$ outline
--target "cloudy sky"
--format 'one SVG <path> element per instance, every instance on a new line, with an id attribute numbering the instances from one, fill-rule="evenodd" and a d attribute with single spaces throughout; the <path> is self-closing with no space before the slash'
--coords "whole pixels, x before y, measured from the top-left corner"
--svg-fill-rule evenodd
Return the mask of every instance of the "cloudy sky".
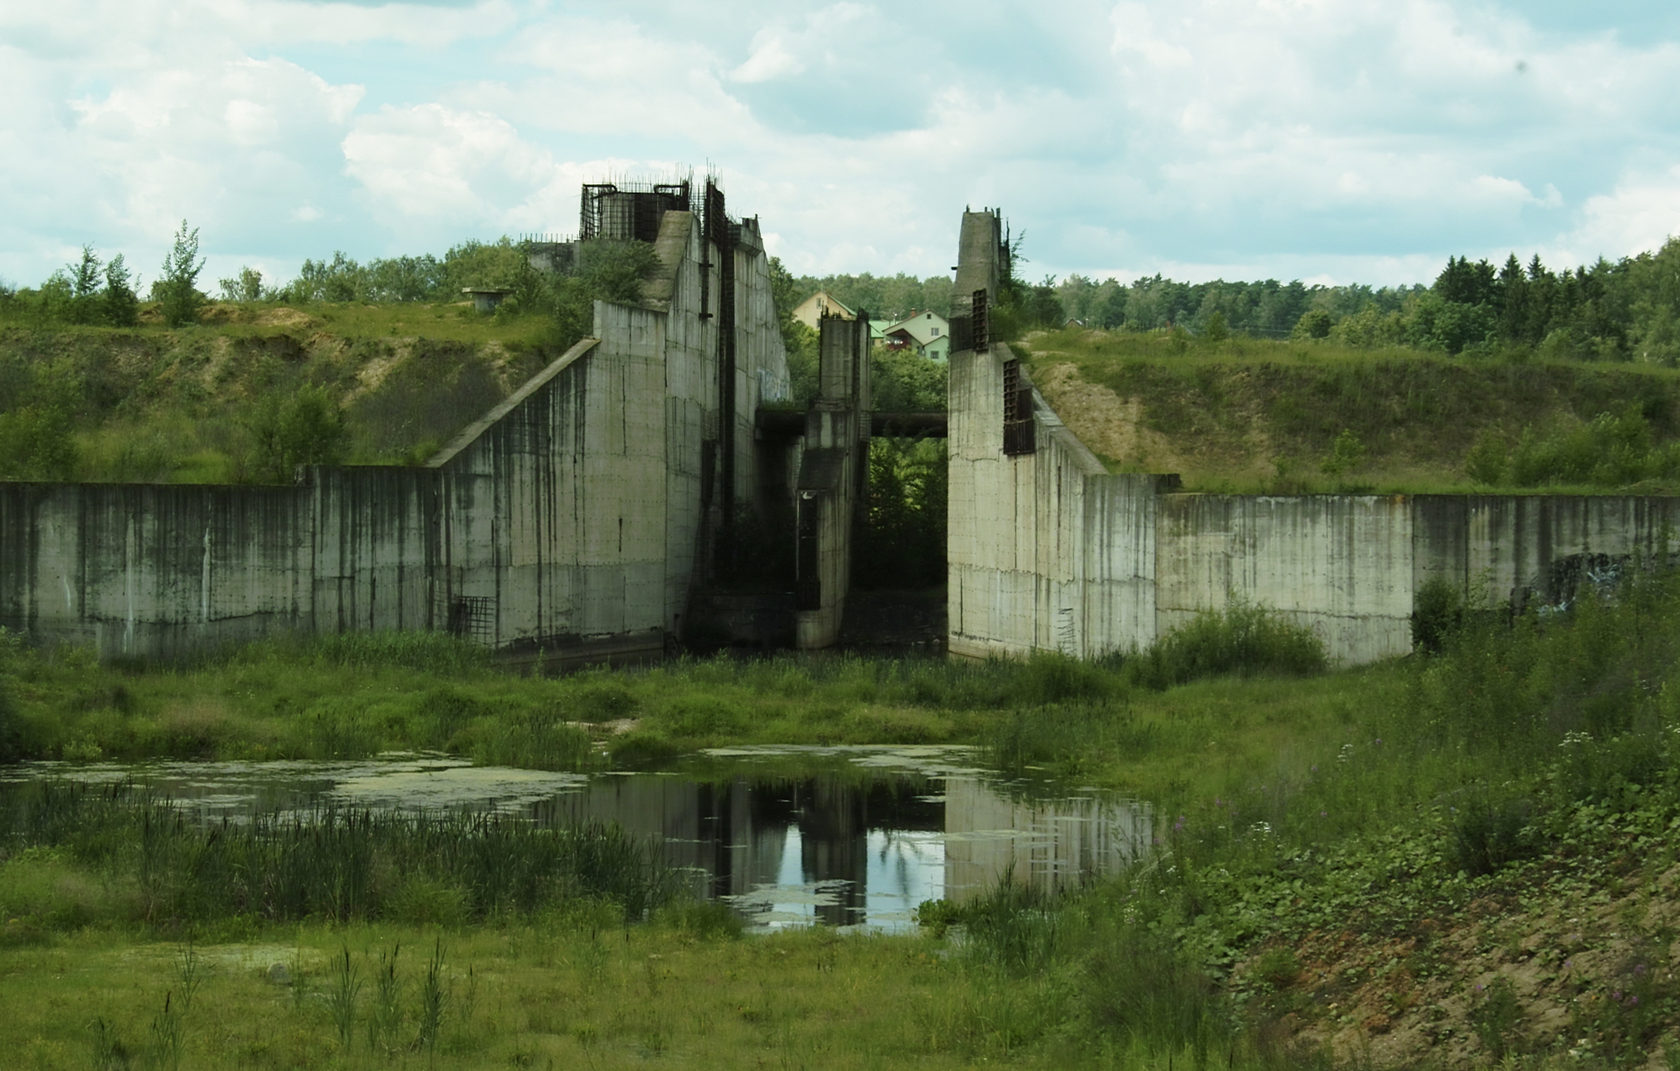
<path id="1" fill-rule="evenodd" d="M 9 0 L 0 7 L 0 281 L 32 286 L 90 244 L 153 277 L 182 218 L 199 228 L 209 281 L 251 264 L 275 281 L 290 277 L 305 257 L 441 253 L 460 239 L 575 230 L 580 182 L 717 173 L 735 213 L 760 215 L 773 249 L 795 272 L 941 273 L 951 266 L 963 206 L 1000 206 L 1025 243 L 1028 273 L 1393 283 L 1430 281 L 1450 253 L 1502 259 L 1508 250 L 1563 266 L 1652 249 L 1680 230 L 1680 9 L 1669 0 L 1446 2 L 1439 0 L 1070 0 L 867 3 L 502 0 L 378 3 L 283 0 Z"/>

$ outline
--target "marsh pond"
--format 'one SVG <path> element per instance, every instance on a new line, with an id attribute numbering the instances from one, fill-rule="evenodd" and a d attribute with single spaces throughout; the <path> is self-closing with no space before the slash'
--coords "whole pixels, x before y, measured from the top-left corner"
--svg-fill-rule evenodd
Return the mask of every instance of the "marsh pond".
<path id="1" fill-rule="evenodd" d="M 479 766 L 445 755 L 395 754 L 359 761 L 34 763 L 0 769 L 0 790 L 43 778 L 139 784 L 209 819 L 302 811 L 328 804 L 398 811 L 493 811 L 548 825 L 611 821 L 632 834 L 654 838 L 697 895 L 726 901 L 756 930 L 820 924 L 896 933 L 915 927 L 914 910 L 925 899 L 960 900 L 1007 878 L 1046 887 L 1078 882 L 1120 867 L 1148 850 L 1153 819 L 1148 805 L 1088 790 L 1003 779 L 981 767 L 971 747 L 732 747 L 704 752 L 669 771 L 574 774 Z"/>

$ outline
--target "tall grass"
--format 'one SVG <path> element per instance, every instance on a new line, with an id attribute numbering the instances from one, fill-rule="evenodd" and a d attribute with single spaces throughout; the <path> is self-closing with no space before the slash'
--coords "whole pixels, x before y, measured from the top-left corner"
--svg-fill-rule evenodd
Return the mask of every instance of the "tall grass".
<path id="1" fill-rule="evenodd" d="M 1294 685 L 1289 733 L 1271 753 L 1256 751 L 1230 770 L 1205 762 L 1159 782 L 1156 854 L 1142 866 L 1053 906 L 1006 887 L 958 911 L 978 960 L 1011 971 L 1068 979 L 1083 1027 L 1115 1044 L 1136 1066 L 1328 1066 L 1327 1052 L 1294 1046 L 1276 1019 L 1298 1017 L 1306 995 L 1289 993 L 1302 972 L 1268 968 L 1262 949 L 1301 947 L 1332 933 L 1363 941 L 1418 940 L 1419 919 L 1438 927 L 1485 902 L 1521 902 L 1562 881 L 1564 903 L 1599 894 L 1619 874 L 1658 875 L 1680 862 L 1680 846 L 1667 834 L 1680 819 L 1680 581 L 1670 572 L 1635 567 L 1612 596 L 1584 595 L 1567 615 L 1444 615 L 1434 654 L 1421 653 L 1403 664 Z M 1157 699 L 1136 688 L 1107 700 L 1033 710 L 1001 722 L 994 745 L 1000 761 L 1077 771 L 1122 734 L 1149 724 L 1160 746 L 1151 759 L 1210 753 L 1221 727 L 1201 721 L 1182 732 L 1138 707 L 1200 703 L 1221 692 L 1203 684 L 1172 688 Z M 1138 685 L 1173 681 L 1162 666 L 1209 670 L 1242 665 L 1219 657 L 1242 632 L 1240 616 L 1169 637 L 1154 657 L 1134 657 Z M 1638 1013 L 1626 999 L 1601 1002 L 1615 1016 L 1578 1023 L 1571 1038 L 1596 1037 L 1607 1052 L 1648 1054 L 1665 1011 Z M 1670 985 L 1640 999 L 1660 1009 L 1680 1009 L 1680 991 Z M 1254 705 L 1283 681 L 1231 688 Z M 1629 918 L 1622 923 L 1660 945 L 1667 930 Z M 1225 732 L 1251 733 L 1235 704 Z M 1291 653 L 1279 663 L 1286 669 L 1308 667 Z M 1619 986 L 1626 991 L 1642 977 L 1629 969 Z"/>
<path id="2" fill-rule="evenodd" d="M 1322 641 L 1308 628 L 1289 622 L 1277 614 L 1256 606 L 1238 605 L 1225 610 L 1199 614 L 1187 624 L 1167 634 L 1144 651 L 1123 661 L 1124 679 L 1142 686 L 1159 690 L 1193 680 L 1224 675 L 1311 675 L 1325 671 L 1327 660 Z"/>
<path id="3" fill-rule="evenodd" d="M 172 927 L 242 917 L 276 921 L 317 918 L 345 921 L 391 918 L 456 924 L 505 914 L 526 915 L 580 899 L 602 899 L 619 905 L 627 919 L 641 918 L 674 896 L 679 885 L 654 846 L 609 824 L 547 829 L 507 815 L 457 813 L 400 813 L 329 806 L 294 815 L 258 814 L 245 821 L 200 822 L 187 808 L 128 785 L 103 786 L 47 781 L 17 788 L 3 795 L 6 842 L 14 850 L 58 852 L 132 894 L 116 897 L 108 910 L 129 910 L 149 925 Z"/>

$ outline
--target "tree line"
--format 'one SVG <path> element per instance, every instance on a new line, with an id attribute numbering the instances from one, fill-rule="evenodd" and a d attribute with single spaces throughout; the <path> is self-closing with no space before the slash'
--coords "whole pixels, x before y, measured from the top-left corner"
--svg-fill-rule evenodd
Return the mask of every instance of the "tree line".
<path id="1" fill-rule="evenodd" d="M 1018 330 L 1062 326 L 1071 321 L 1103 329 L 1183 330 L 1196 335 L 1329 339 L 1357 348 L 1400 346 L 1457 354 L 1538 355 L 1544 359 L 1637 360 L 1671 364 L 1680 359 L 1680 239 L 1670 239 L 1658 251 L 1561 270 L 1550 269 L 1536 253 L 1524 263 L 1513 251 L 1502 265 L 1453 255 L 1430 286 L 1309 285 L 1299 280 L 1181 282 L 1155 274 L 1124 282 L 1072 274 L 1030 282 L 1021 277 L 1021 238 L 1008 241 L 1002 325 Z M 467 286 L 509 290 L 505 315 L 546 309 L 570 323 L 589 314 L 583 298 L 629 292 L 649 270 L 651 252 L 582 244 L 571 270 L 554 273 L 536 271 L 527 244 L 504 236 L 492 242 L 465 240 L 444 253 L 357 260 L 342 252 L 304 261 L 294 279 L 272 284 L 250 266 L 217 284 L 225 302 L 455 302 Z M 814 374 L 814 344 L 788 322 L 797 302 L 821 289 L 875 319 L 899 319 L 925 309 L 949 317 L 954 283 L 949 276 L 842 274 L 793 276 L 776 260 L 771 270 L 796 384 L 807 389 Z M 105 260 L 88 244 L 80 257 L 31 290 L 0 287 L 0 310 L 46 322 L 131 326 L 138 322 L 141 282 L 120 253 Z M 208 296 L 199 289 L 198 230 L 184 222 L 149 294 L 169 326 L 192 322 Z"/>
<path id="2" fill-rule="evenodd" d="M 1355 348 L 1398 346 L 1455 354 L 1590 360 L 1635 360 L 1669 364 L 1680 362 L 1680 238 L 1671 238 L 1657 251 L 1560 270 L 1549 268 L 1536 253 L 1524 263 L 1513 251 L 1502 265 L 1453 255 L 1432 284 L 1388 287 L 1353 284 L 1332 286 L 1280 280 L 1180 282 L 1155 274 L 1124 283 L 1111 276 L 1100 281 L 1077 273 L 1030 282 L 1019 277 L 1019 241 L 1012 243 L 1000 304 L 1016 329 L 1059 327 L 1073 321 L 1095 329 L 1180 330 L 1217 339 L 1229 333 L 1273 338 L 1330 339 Z M 866 274 L 790 278 L 793 301 L 821 289 L 876 318 L 895 318 L 924 308 L 949 316 L 952 283 L 947 277 L 877 276 Z"/>
<path id="3" fill-rule="evenodd" d="M 104 261 L 91 244 L 85 244 L 77 261 L 50 275 L 37 289 L 16 290 L 0 284 L 0 312 L 32 314 L 37 321 L 127 327 L 139 324 L 141 279 L 129 267 L 121 252 Z M 195 286 L 204 261 L 198 254 L 198 231 L 183 220 L 157 279 L 152 283 L 149 294 L 168 326 L 178 326 L 194 319 L 204 299 Z"/>

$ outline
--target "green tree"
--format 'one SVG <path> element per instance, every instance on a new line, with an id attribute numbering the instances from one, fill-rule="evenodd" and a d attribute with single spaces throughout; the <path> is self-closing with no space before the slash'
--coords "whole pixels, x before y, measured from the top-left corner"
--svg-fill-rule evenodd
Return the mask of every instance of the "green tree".
<path id="1" fill-rule="evenodd" d="M 79 324 L 93 323 L 98 319 L 101 276 L 101 263 L 91 245 L 83 245 L 80 262 L 69 266 L 69 276 L 71 287 L 70 319 Z"/>
<path id="2" fill-rule="evenodd" d="M 871 357 L 871 391 L 875 410 L 882 412 L 929 412 L 944 411 L 947 403 L 947 367 L 944 363 L 919 355 L 909 348 L 898 350 L 876 348 Z"/>
<path id="3" fill-rule="evenodd" d="M 237 277 L 219 279 L 219 285 L 223 301 L 234 302 L 255 302 L 261 300 L 263 292 L 261 271 L 243 265 Z"/>
<path id="4" fill-rule="evenodd" d="M 404 256 L 374 260 L 368 267 L 369 282 L 374 300 L 396 302 L 417 302 L 445 298 L 445 288 L 442 263 L 434 256 L 428 254 L 419 256 Z"/>
<path id="5" fill-rule="evenodd" d="M 341 251 L 335 251 L 330 262 L 306 259 L 300 268 L 298 276 L 287 288 L 287 299 L 298 302 L 324 301 L 342 303 L 367 300 L 369 288 L 366 269 Z"/>
<path id="6" fill-rule="evenodd" d="M 1537 341 L 1528 337 L 1531 316 L 1529 280 L 1513 252 L 1500 270 L 1497 281 L 1497 288 L 1499 315 L 1499 336 L 1507 342 L 1520 342 Z"/>
<path id="7" fill-rule="evenodd" d="M 102 298 L 102 320 L 111 326 L 128 327 L 138 324 L 138 300 L 131 277 L 122 254 L 116 254 L 105 266 L 105 286 Z"/>
<path id="8" fill-rule="evenodd" d="M 1048 328 L 1061 327 L 1065 320 L 1064 310 L 1058 294 L 1054 275 L 1046 275 L 1041 283 L 1031 289 L 1029 314 L 1031 322 L 1037 326 Z"/>
<path id="9" fill-rule="evenodd" d="M 1229 335 L 1226 319 L 1221 311 L 1215 310 L 1208 317 L 1203 328 L 1203 338 L 1210 343 L 1219 343 L 1225 341 Z"/>
<path id="10" fill-rule="evenodd" d="M 792 313 L 799 303 L 803 285 L 789 273 L 779 258 L 771 257 L 769 263 L 771 289 L 789 371 L 791 400 L 803 406 L 816 396 L 819 385 L 819 338 L 817 332 L 792 317 Z"/>
<path id="11" fill-rule="evenodd" d="M 1332 325 L 1332 318 L 1325 309 L 1309 309 L 1300 316 L 1293 329 L 1293 337 L 1304 339 L 1324 339 L 1330 336 Z"/>
<path id="12" fill-rule="evenodd" d="M 870 441 L 868 490 L 854 558 L 854 582 L 863 588 L 915 588 L 943 583 L 946 577 L 947 477 L 946 443 L 942 440 L 879 438 Z"/>
<path id="13" fill-rule="evenodd" d="M 1467 347 L 1484 343 L 1497 337 L 1499 322 L 1493 307 L 1484 303 L 1472 304 L 1442 299 L 1436 292 L 1426 291 L 1419 294 L 1409 303 L 1404 317 L 1406 341 L 1417 348 L 1442 351 L 1457 355 Z"/>
<path id="14" fill-rule="evenodd" d="M 290 483 L 298 466 L 339 464 L 344 460 L 348 445 L 348 432 L 343 415 L 326 388 L 306 386 L 293 393 L 281 406 L 261 409 L 248 424 L 255 451 L 250 473 L 257 482 Z"/>
<path id="15" fill-rule="evenodd" d="M 1496 272 L 1491 263 L 1484 259 L 1473 264 L 1466 258 L 1449 257 L 1448 264 L 1435 281 L 1431 289 L 1445 301 L 1469 305 L 1487 304 L 1492 305 L 1496 299 L 1497 285 Z"/>
<path id="16" fill-rule="evenodd" d="M 1106 329 L 1113 329 L 1125 325 L 1127 321 L 1127 290 L 1114 279 L 1110 278 L 1104 281 L 1100 288 L 1101 297 L 1097 307 L 1098 325 Z"/>
<path id="17" fill-rule="evenodd" d="M 153 284 L 153 298 L 158 301 L 165 323 L 172 328 L 195 322 L 205 299 L 196 286 L 198 276 L 204 265 L 204 260 L 198 255 L 199 243 L 199 232 L 197 228 L 189 228 L 184 218 L 175 237 L 171 252 L 165 257 L 160 278 Z"/>

